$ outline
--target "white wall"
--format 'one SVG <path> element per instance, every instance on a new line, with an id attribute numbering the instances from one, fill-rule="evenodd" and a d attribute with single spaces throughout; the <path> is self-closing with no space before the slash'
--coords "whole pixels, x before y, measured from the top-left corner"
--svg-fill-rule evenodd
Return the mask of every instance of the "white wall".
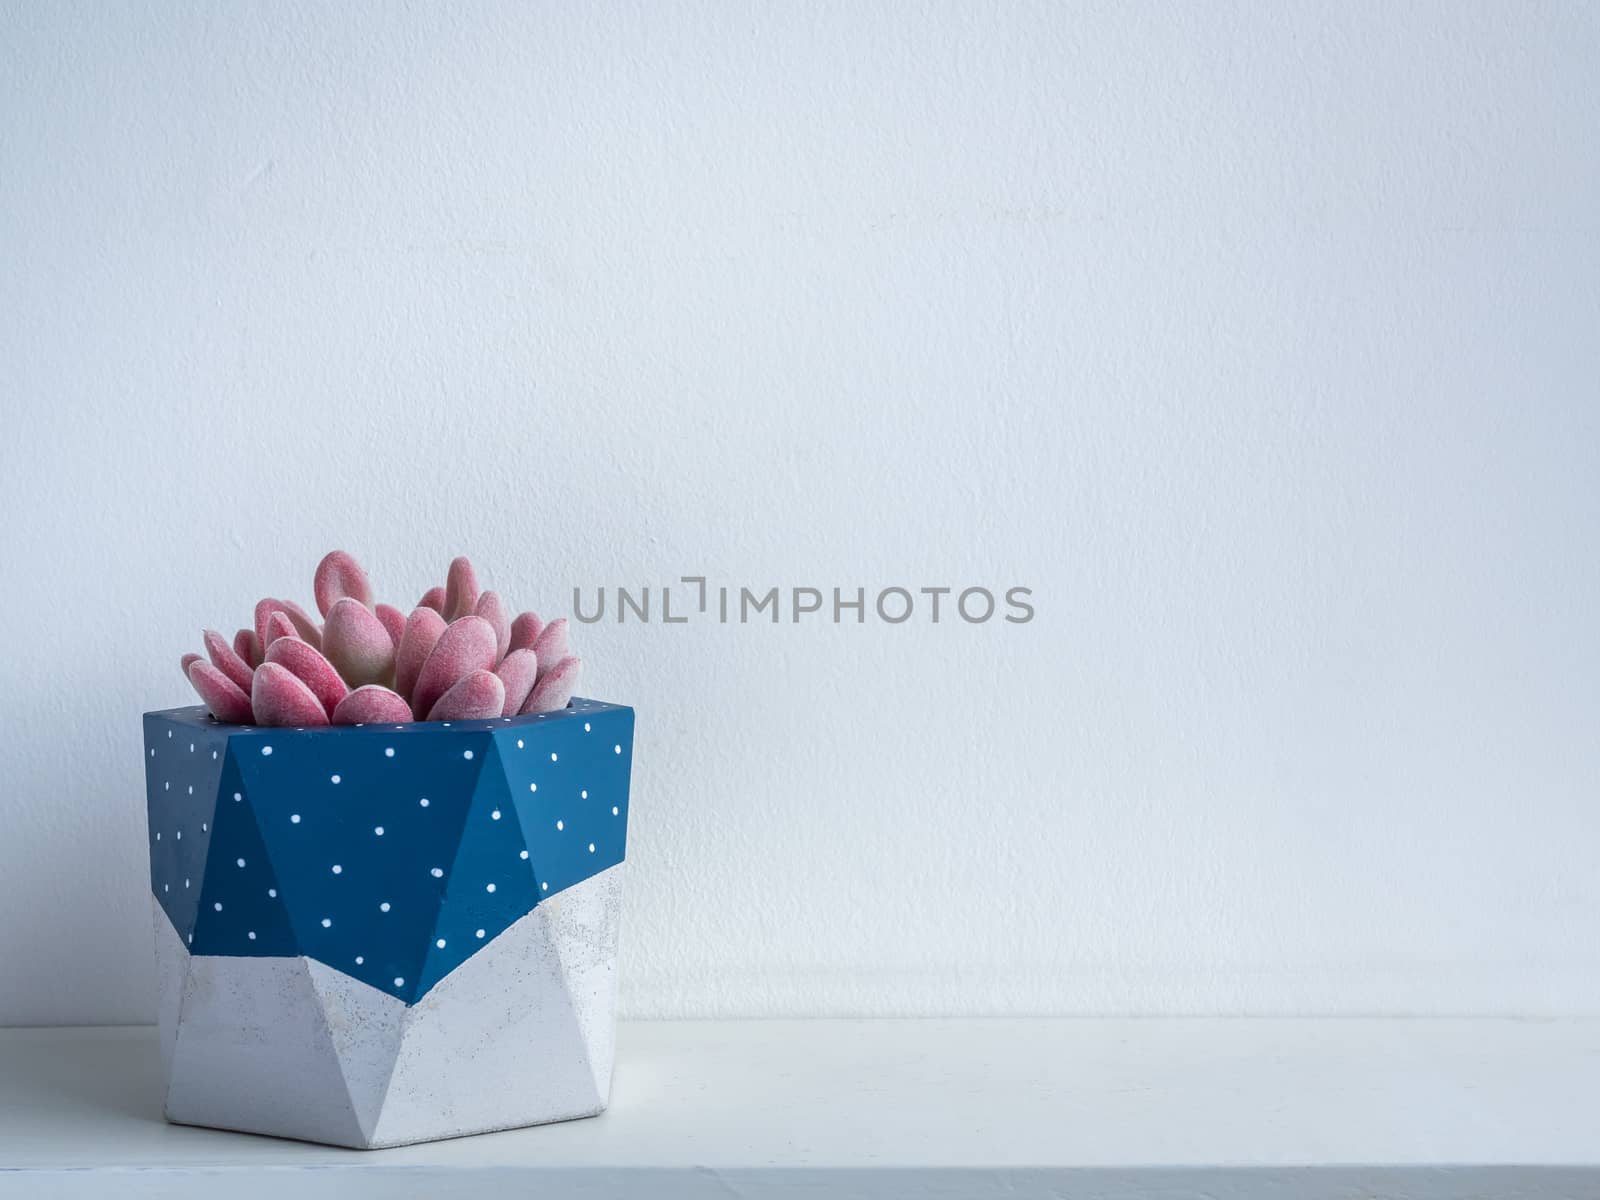
<path id="1" fill-rule="evenodd" d="M 596 626 L 580 632 L 589 694 L 632 703 L 640 713 L 624 993 L 631 1013 L 1600 1012 L 1600 136 L 1600 20 L 1586 4 L 928 5 L 677 6 L 21 4 L 0 11 L 0 332 L 6 628 L 0 734 L 0 1021 L 136 1021 L 152 1014 L 138 714 L 187 700 L 176 662 L 209 623 L 235 629 L 263 593 L 308 595 L 311 566 L 332 545 L 362 556 L 385 595 L 409 603 L 464 550 L 498 589 L 548 615 L 569 607 L 573 585 L 665 584 L 688 572 L 737 586 L 1032 586 L 1038 615 L 1029 625 Z"/>

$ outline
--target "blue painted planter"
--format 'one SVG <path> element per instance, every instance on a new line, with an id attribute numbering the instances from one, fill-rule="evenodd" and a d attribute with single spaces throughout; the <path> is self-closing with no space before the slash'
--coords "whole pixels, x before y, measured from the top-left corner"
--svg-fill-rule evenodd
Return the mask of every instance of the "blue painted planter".
<path id="1" fill-rule="evenodd" d="M 609 1093 L 616 930 L 626 835 L 634 712 L 629 708 L 579 699 L 560 713 L 484 721 L 296 729 L 222 725 L 195 706 L 144 717 L 150 860 L 162 985 L 162 1040 L 169 1118 L 358 1146 L 384 1145 L 599 1112 Z"/>

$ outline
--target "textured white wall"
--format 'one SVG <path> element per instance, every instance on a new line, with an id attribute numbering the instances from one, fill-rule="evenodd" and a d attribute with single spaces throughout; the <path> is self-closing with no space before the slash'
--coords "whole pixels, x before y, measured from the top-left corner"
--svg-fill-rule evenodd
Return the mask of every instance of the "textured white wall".
<path id="1" fill-rule="evenodd" d="M 152 1013 L 138 714 L 187 699 L 176 661 L 206 623 L 236 628 L 262 593 L 308 594 L 311 566 L 335 544 L 363 557 L 384 594 L 409 603 L 465 550 L 497 589 L 548 614 L 569 607 L 573 585 L 657 584 L 694 572 L 731 585 L 1030 585 L 1039 615 L 1028 625 L 597 626 L 579 632 L 590 694 L 635 704 L 639 717 L 624 999 L 632 1014 L 1600 1011 L 1600 136 L 1600 16 L 1587 4 L 923 5 L 539 5 L 23 4 L 0 5 L 0 335 L 6 627 L 0 721 L 0 1021 L 134 1021 Z"/>

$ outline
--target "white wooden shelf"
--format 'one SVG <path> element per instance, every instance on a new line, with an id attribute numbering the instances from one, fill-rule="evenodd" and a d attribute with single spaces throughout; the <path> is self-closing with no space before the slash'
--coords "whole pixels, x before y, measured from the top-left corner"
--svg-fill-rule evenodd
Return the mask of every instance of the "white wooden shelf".
<path id="1" fill-rule="evenodd" d="M 155 1035 L 149 1028 L 0 1029 L 0 1197 L 322 1197 L 591 1196 L 932 1196 L 1335 1197 L 1600 1196 L 1600 1020 L 1230 1020 L 744 1021 L 623 1024 L 611 1111 L 596 1119 L 383 1151 L 358 1152 L 166 1124 L 161 1120 Z"/>

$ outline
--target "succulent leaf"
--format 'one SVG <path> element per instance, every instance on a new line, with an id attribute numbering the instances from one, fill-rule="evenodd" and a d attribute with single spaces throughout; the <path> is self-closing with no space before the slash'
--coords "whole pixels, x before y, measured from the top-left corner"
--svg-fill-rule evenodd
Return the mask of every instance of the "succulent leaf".
<path id="1" fill-rule="evenodd" d="M 324 726 L 330 723 L 328 715 L 321 703 L 307 685 L 283 665 L 265 661 L 254 673 L 251 700 L 255 723 L 266 726 Z"/>
<path id="2" fill-rule="evenodd" d="M 321 649 L 321 629 L 295 602 L 268 597 L 258 602 L 255 609 L 254 624 L 257 640 L 263 652 L 268 642 L 267 633 L 268 619 L 273 612 L 281 612 L 287 615 L 294 627 L 296 634 L 316 648 Z"/>
<path id="3" fill-rule="evenodd" d="M 202 660 L 203 656 L 196 653 L 191 652 L 183 655 L 181 659 L 181 666 L 186 680 L 189 676 L 189 670 L 193 662 Z"/>
<path id="4" fill-rule="evenodd" d="M 394 645 L 398 647 L 406 622 L 406 616 L 395 607 L 384 603 L 379 603 L 374 608 L 375 614 L 389 634 Z"/>
<path id="5" fill-rule="evenodd" d="M 476 670 L 456 682 L 434 705 L 426 718 L 431 721 L 484 719 L 501 716 L 504 705 L 505 688 L 501 679 L 490 670 Z"/>
<path id="6" fill-rule="evenodd" d="M 560 661 L 540 678 L 520 710 L 522 714 L 537 714 L 557 711 L 566 707 L 572 696 L 581 667 L 581 659 L 569 656 Z"/>
<path id="7" fill-rule="evenodd" d="M 264 650 L 268 649 L 277 640 L 283 637 L 298 637 L 298 631 L 293 622 L 285 612 L 275 611 L 268 617 L 265 638 L 262 644 Z"/>
<path id="8" fill-rule="evenodd" d="M 251 698 L 220 669 L 196 655 L 188 668 L 189 680 L 215 718 L 220 721 L 232 723 L 249 723 L 252 718 Z"/>
<path id="9" fill-rule="evenodd" d="M 233 650 L 252 670 L 262 662 L 262 651 L 255 633 L 248 629 L 241 629 L 236 632 L 233 643 Z"/>
<path id="10" fill-rule="evenodd" d="M 443 615 L 445 610 L 446 590 L 441 586 L 436 586 L 426 591 L 418 603 L 418 607 L 428 607 Z"/>
<path id="11" fill-rule="evenodd" d="M 522 649 L 532 649 L 544 626 L 537 614 L 530 611 L 518 615 L 511 625 L 510 636 L 507 649 L 507 653 Z"/>
<path id="12" fill-rule="evenodd" d="M 274 640 L 267 650 L 266 662 L 280 665 L 288 669 L 307 686 L 330 715 L 350 690 L 339 673 L 325 656 L 298 637 L 279 637 Z"/>
<path id="13" fill-rule="evenodd" d="M 396 653 L 395 691 L 404 698 L 410 699 L 423 666 L 446 628 L 446 621 L 433 607 L 419 606 L 407 619 Z"/>
<path id="14" fill-rule="evenodd" d="M 478 599 L 478 585 L 474 569 L 468 558 L 461 556 L 452 561 L 448 570 L 444 608 L 443 612 L 447 620 L 452 622 L 464 616 L 474 613 Z"/>
<path id="15" fill-rule="evenodd" d="M 323 652 L 349 685 L 358 686 L 373 683 L 387 683 L 394 676 L 395 646 L 386 629 L 374 614 L 357 600 L 345 596 L 331 606 L 323 632 Z"/>
<path id="16" fill-rule="evenodd" d="M 333 604 L 340 598 L 352 598 L 370 609 L 372 605 L 372 593 L 366 573 L 351 555 L 341 550 L 335 550 L 325 556 L 316 569 L 314 580 L 314 595 L 319 612 L 326 618 Z"/>
<path id="17" fill-rule="evenodd" d="M 257 602 L 254 611 L 254 632 L 257 644 L 263 654 L 268 643 L 268 627 L 271 615 L 279 610 L 275 601 L 271 598 L 264 598 Z"/>
<path id="18" fill-rule="evenodd" d="M 288 614 L 295 625 L 299 636 L 315 647 L 320 648 L 320 639 L 321 627 L 299 604 L 291 600 L 280 599 L 276 602 Z"/>
<path id="19" fill-rule="evenodd" d="M 497 663 L 507 653 L 510 634 L 510 625 L 509 616 L 497 593 L 491 590 L 486 590 L 480 594 L 475 610 L 476 614 L 489 622 L 496 632 L 497 644 Z"/>
<path id="20" fill-rule="evenodd" d="M 203 633 L 203 641 L 211 663 L 225 674 L 243 691 L 247 692 L 251 685 L 253 669 L 238 655 L 219 632 L 207 629 Z"/>
<path id="21" fill-rule="evenodd" d="M 496 673 L 505 685 L 505 702 L 500 716 L 517 716 L 537 680 L 537 655 L 530 649 L 511 650 L 499 663 Z"/>
<path id="22" fill-rule="evenodd" d="M 475 671 L 494 668 L 497 644 L 494 631 L 487 621 L 470 614 L 449 625 L 440 636 L 419 672 L 411 698 L 413 712 L 428 713 L 441 697 L 460 680 Z"/>
<path id="23" fill-rule="evenodd" d="M 568 635 L 568 621 L 564 618 L 557 618 L 544 627 L 534 644 L 534 649 L 539 659 L 541 679 L 558 665 L 569 654 Z"/>
<path id="24" fill-rule="evenodd" d="M 410 708 L 402 697 L 382 685 L 368 684 L 349 692 L 332 711 L 332 724 L 339 725 L 390 723 L 408 723 L 414 720 Z"/>

